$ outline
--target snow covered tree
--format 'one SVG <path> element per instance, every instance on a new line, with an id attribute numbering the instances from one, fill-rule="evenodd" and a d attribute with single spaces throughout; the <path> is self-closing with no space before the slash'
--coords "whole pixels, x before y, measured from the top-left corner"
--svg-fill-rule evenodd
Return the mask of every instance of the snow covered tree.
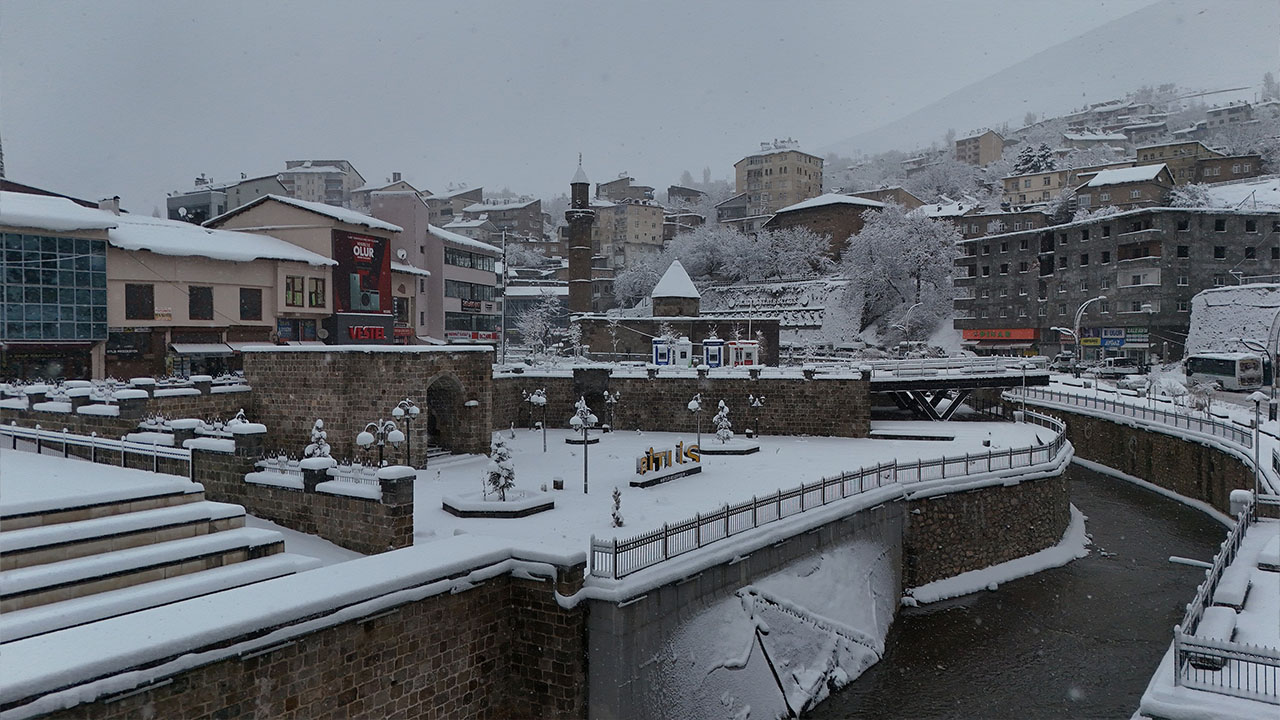
<path id="1" fill-rule="evenodd" d="M 324 429 L 324 423 L 322 419 L 316 419 L 310 432 L 310 443 L 304 448 L 304 457 L 308 458 L 315 457 L 330 457 L 330 447 L 327 441 L 327 433 Z"/>
<path id="2" fill-rule="evenodd" d="M 722 444 L 726 443 L 732 439 L 734 435 L 732 428 L 732 424 L 729 418 L 729 409 L 724 401 L 720 400 L 718 406 L 718 410 L 712 421 L 717 429 L 715 434 Z"/>
<path id="3" fill-rule="evenodd" d="M 556 320 L 561 312 L 560 300 L 555 294 L 545 293 L 532 305 L 520 313 L 515 319 L 515 330 L 520 334 L 522 341 L 536 353 L 545 353 L 552 329 L 556 326 Z"/>
<path id="4" fill-rule="evenodd" d="M 569 347 L 569 353 L 574 356 L 579 354 L 581 347 L 583 334 L 581 325 L 576 322 L 571 322 L 566 337 Z"/>
<path id="5" fill-rule="evenodd" d="M 1170 207 L 1189 208 L 1201 208 L 1210 207 L 1214 204 L 1211 198 L 1208 187 L 1202 184 L 1188 184 L 1175 187 L 1170 193 L 1168 203 Z"/>
<path id="6" fill-rule="evenodd" d="M 679 335 L 673 326 L 668 322 L 664 320 L 659 325 L 657 333 L 657 337 L 666 341 L 669 345 L 674 343 L 679 339 Z"/>
<path id="7" fill-rule="evenodd" d="M 620 511 L 621 497 L 620 491 L 616 486 L 612 493 L 613 505 L 611 516 L 612 522 L 612 526 L 616 528 L 624 526 L 624 520 Z"/>
<path id="8" fill-rule="evenodd" d="M 1042 142 L 1037 147 L 1029 143 L 1025 144 L 1019 152 L 1013 170 L 1014 174 L 1023 174 L 1045 172 L 1056 169 L 1056 160 L 1052 148 L 1047 144 Z"/>
<path id="9" fill-rule="evenodd" d="M 514 487 L 515 473 L 512 452 L 500 434 L 495 434 L 492 440 L 490 461 L 486 469 L 486 483 L 489 489 L 498 494 L 500 501 L 505 501 L 505 492 Z"/>
<path id="10" fill-rule="evenodd" d="M 863 230 L 851 239 L 849 249 L 842 260 L 845 275 L 850 279 L 841 302 L 857 322 L 857 333 L 878 322 L 883 331 L 897 324 L 903 324 L 905 339 L 927 339 L 939 321 L 950 316 L 952 305 L 951 275 L 960 235 L 952 223 L 932 219 L 918 211 L 908 212 L 900 205 L 890 204 L 882 210 L 866 212 Z M 909 326 L 901 321 L 911 311 Z"/>
<path id="11" fill-rule="evenodd" d="M 806 279 L 819 277 L 830 272 L 833 266 L 830 257 L 831 237 L 824 235 L 819 235 L 806 228 L 797 227 L 761 232 L 753 237 L 734 237 L 738 250 L 725 261 L 724 275 L 733 280 L 749 281 Z"/>

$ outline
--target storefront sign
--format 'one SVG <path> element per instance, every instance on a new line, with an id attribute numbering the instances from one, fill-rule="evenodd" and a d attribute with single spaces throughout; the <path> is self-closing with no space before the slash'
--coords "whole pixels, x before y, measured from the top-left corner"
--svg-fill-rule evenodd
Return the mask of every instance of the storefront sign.
<path id="1" fill-rule="evenodd" d="M 391 342 L 393 321 L 392 315 L 366 314 L 340 314 L 332 316 L 324 321 L 325 328 L 328 332 L 327 342 L 340 344 L 347 343 L 356 343 L 383 344 Z M 302 340 L 307 340 L 307 333 L 304 329 Z"/>
<path id="2" fill-rule="evenodd" d="M 1101 338 L 1101 347 L 1120 347 L 1124 345 L 1126 341 L 1122 338 L 1104 337 L 1106 338 Z"/>
<path id="3" fill-rule="evenodd" d="M 1038 332 L 1036 328 L 1009 328 L 1007 329 L 962 329 L 962 336 L 964 340 L 1035 340 Z"/>
<path id="4" fill-rule="evenodd" d="M 461 303 L 461 310 L 465 312 L 480 312 L 482 307 L 482 306 L 480 301 L 468 300 L 464 299 L 460 301 Z"/>
<path id="5" fill-rule="evenodd" d="M 1087 347 L 1096 347 L 1101 345 L 1101 338 L 1095 337 L 1085 337 L 1081 339 L 1081 345 Z"/>
<path id="6" fill-rule="evenodd" d="M 334 270 L 334 298 L 337 312 L 380 313 L 392 313 L 390 258 L 387 239 L 334 230 L 333 235 L 333 256 L 338 265 Z"/>
<path id="7" fill-rule="evenodd" d="M 1127 328 L 1125 337 L 1128 342 L 1147 342 L 1149 334 L 1147 328 Z"/>
<path id="8" fill-rule="evenodd" d="M 156 307 L 154 310 L 154 320 L 159 321 L 172 321 L 173 317 L 172 308 L 164 307 Z"/>
<path id="9" fill-rule="evenodd" d="M 1126 337 L 1126 332 L 1124 328 L 1102 328 L 1100 336 L 1105 339 L 1124 338 Z"/>
<path id="10" fill-rule="evenodd" d="M 386 340 L 386 335 L 385 328 L 380 326 L 361 326 L 353 325 L 348 327 L 349 338 L 353 340 L 367 341 Z"/>
<path id="11" fill-rule="evenodd" d="M 499 335 L 497 331 L 479 331 L 451 330 L 445 332 L 445 339 L 451 342 L 495 342 L 499 339 Z"/>

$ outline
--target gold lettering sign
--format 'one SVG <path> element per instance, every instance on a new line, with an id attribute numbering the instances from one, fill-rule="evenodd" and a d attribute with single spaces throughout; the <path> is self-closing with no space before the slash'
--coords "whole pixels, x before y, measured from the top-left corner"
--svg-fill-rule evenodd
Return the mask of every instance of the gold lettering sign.
<path id="1" fill-rule="evenodd" d="M 652 471 L 658 471 L 671 468 L 675 464 L 700 463 L 700 448 L 697 444 L 686 445 L 682 442 L 678 442 L 674 449 L 656 450 L 652 447 L 648 448 L 644 454 L 636 458 L 636 474 L 643 475 Z"/>

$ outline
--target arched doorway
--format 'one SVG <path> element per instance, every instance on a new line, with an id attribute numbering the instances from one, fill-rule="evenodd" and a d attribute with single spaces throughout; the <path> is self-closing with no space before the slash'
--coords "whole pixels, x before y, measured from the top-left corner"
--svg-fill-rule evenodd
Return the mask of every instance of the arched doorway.
<path id="1" fill-rule="evenodd" d="M 461 417 L 464 400 L 463 387 L 457 379 L 450 375 L 440 375 L 432 380 L 426 390 L 426 415 L 428 438 L 430 445 L 438 446 L 453 451 L 458 447 Z"/>

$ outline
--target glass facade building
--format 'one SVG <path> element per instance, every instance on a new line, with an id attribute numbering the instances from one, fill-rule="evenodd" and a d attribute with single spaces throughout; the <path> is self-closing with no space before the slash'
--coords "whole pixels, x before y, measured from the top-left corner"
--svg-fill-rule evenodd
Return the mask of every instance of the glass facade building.
<path id="1" fill-rule="evenodd" d="M 0 281 L 0 339 L 16 342 L 41 343 L 94 342 L 107 339 L 107 244 L 105 240 L 10 233 L 3 233 L 3 273 Z"/>

